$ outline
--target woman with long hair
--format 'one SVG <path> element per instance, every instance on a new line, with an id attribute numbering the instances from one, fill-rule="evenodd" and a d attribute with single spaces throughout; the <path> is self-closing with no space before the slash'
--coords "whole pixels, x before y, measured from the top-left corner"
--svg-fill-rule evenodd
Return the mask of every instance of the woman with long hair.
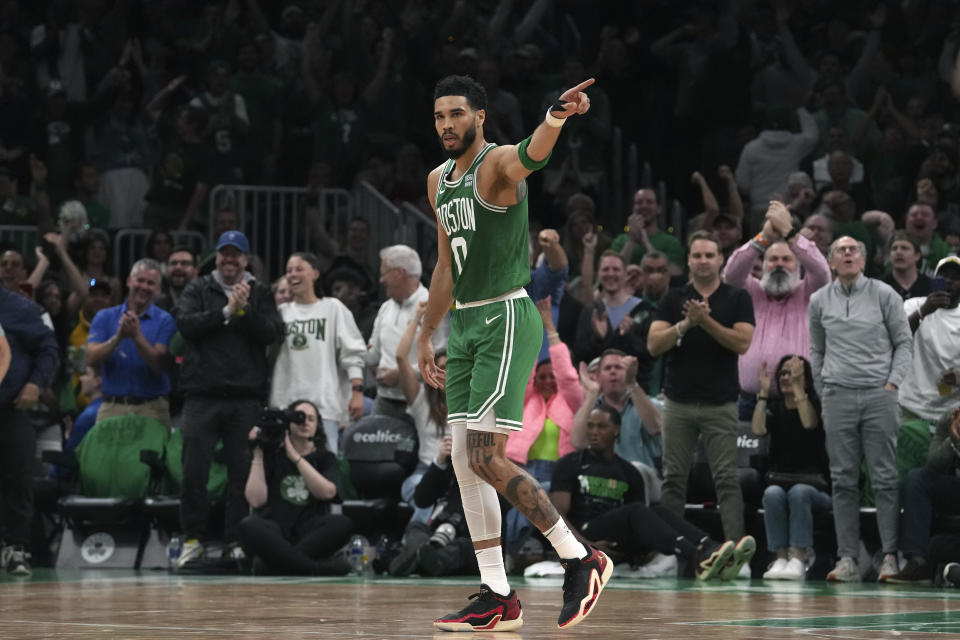
<path id="1" fill-rule="evenodd" d="M 444 389 L 436 389 L 422 382 L 408 358 L 426 308 L 426 301 L 420 301 L 416 309 L 415 315 L 408 324 L 398 343 L 396 356 L 400 385 L 408 406 L 407 411 L 414 420 L 419 442 L 417 466 L 401 487 L 401 495 L 409 504 L 414 504 L 413 496 L 417 486 L 432 462 L 436 461 L 442 441 L 447 434 L 447 411 L 446 398 Z M 423 508 L 416 507 L 412 520 L 427 522 L 433 507 Z M 446 349 L 437 349 L 434 355 L 434 360 L 439 369 L 446 369 Z"/>
<path id="2" fill-rule="evenodd" d="M 95 281 L 104 280 L 109 283 L 111 292 L 111 305 L 118 305 L 122 298 L 122 288 L 119 279 L 109 272 L 109 240 L 105 234 L 98 232 L 91 232 L 82 247 L 80 265 L 84 278 L 90 282 L 91 287 Z"/>
<path id="3" fill-rule="evenodd" d="M 152 259 L 158 262 L 161 266 L 165 275 L 167 261 L 173 251 L 174 241 L 170 232 L 162 229 L 156 229 L 150 233 L 145 244 L 145 257 Z"/>
<path id="4" fill-rule="evenodd" d="M 335 455 L 328 451 L 324 431 L 319 428 L 320 414 L 315 404 L 308 400 L 296 400 L 287 407 L 288 411 L 301 413 L 278 432 L 276 426 L 265 431 L 255 425 L 248 436 L 252 444 L 252 459 L 244 494 L 254 513 L 240 521 L 238 535 L 246 556 L 254 561 L 254 573 L 272 572 L 284 574 L 345 575 L 350 567 L 343 559 L 334 558 L 333 554 L 346 543 L 352 531 L 352 523 L 346 516 L 330 513 L 330 505 L 339 492 L 339 466 Z"/>
<path id="5" fill-rule="evenodd" d="M 319 408 L 328 448 L 337 453 L 340 425 L 346 423 L 348 418 L 359 419 L 363 412 L 362 377 L 366 347 L 352 314 L 338 299 L 322 295 L 317 257 L 310 253 L 298 252 L 292 254 L 287 261 L 286 277 L 293 300 L 278 306 L 284 324 L 284 335 L 274 367 L 270 399 L 271 407 L 285 406 L 295 399 L 306 398 Z M 347 393 L 342 382 L 350 380 L 351 390 Z"/>
<path id="6" fill-rule="evenodd" d="M 758 436 L 770 435 L 768 485 L 763 495 L 764 519 L 769 549 L 778 555 L 763 577 L 767 579 L 802 580 L 806 574 L 807 549 L 813 545 L 813 511 L 830 511 L 832 505 L 829 490 L 829 466 L 825 445 L 825 435 L 822 423 L 820 402 L 815 391 L 810 363 L 804 357 L 787 355 L 781 359 L 775 370 L 777 397 L 770 399 L 771 380 L 766 363 L 762 363 L 759 374 L 760 391 L 752 422 L 753 433 Z"/>

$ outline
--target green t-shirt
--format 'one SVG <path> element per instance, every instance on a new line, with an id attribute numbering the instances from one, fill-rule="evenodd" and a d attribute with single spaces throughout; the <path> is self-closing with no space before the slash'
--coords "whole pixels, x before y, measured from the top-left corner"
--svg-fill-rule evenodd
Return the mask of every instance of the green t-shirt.
<path id="1" fill-rule="evenodd" d="M 930 276 L 934 276 L 937 264 L 942 259 L 954 253 L 951 248 L 936 232 L 932 237 L 928 250 L 921 263 L 921 272 Z"/>
<path id="2" fill-rule="evenodd" d="M 663 231 L 658 231 L 648 237 L 652 246 L 666 255 L 669 262 L 681 267 L 685 266 L 685 251 L 680 241 L 672 235 Z M 611 248 L 619 253 L 627 242 L 628 236 L 625 232 L 614 238 Z M 647 249 L 640 243 L 634 250 L 630 262 L 639 265 Z"/>

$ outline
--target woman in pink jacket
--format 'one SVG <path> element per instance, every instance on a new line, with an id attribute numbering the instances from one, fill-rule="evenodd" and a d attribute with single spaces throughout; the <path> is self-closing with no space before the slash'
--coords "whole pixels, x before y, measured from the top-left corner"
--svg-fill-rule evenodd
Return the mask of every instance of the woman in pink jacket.
<path id="1" fill-rule="evenodd" d="M 583 400 L 583 391 L 567 345 L 560 341 L 551 313 L 551 300 L 549 296 L 537 303 L 549 343 L 550 358 L 537 364 L 528 382 L 524 399 L 523 428 L 510 434 L 506 447 L 507 457 L 533 475 L 549 493 L 552 469 L 558 459 L 575 450 L 569 439 L 575 415 Z M 507 552 L 516 555 L 535 528 L 516 510 L 512 508 L 507 517 Z"/>

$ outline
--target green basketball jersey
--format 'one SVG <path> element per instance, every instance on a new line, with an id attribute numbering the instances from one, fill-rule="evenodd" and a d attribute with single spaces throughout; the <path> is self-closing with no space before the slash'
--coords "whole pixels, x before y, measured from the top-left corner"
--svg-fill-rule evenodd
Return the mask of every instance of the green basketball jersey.
<path id="1" fill-rule="evenodd" d="M 453 296 L 456 301 L 469 302 L 494 298 L 527 284 L 530 280 L 528 211 L 526 196 L 519 203 L 509 206 L 492 205 L 484 201 L 476 190 L 476 173 L 487 152 L 496 146 L 490 142 L 477 156 L 467 171 L 456 182 L 447 179 L 456 164 L 451 159 L 445 164 L 438 185 L 435 205 L 439 224 L 443 227 L 450 241 L 451 265 L 453 281 Z"/>

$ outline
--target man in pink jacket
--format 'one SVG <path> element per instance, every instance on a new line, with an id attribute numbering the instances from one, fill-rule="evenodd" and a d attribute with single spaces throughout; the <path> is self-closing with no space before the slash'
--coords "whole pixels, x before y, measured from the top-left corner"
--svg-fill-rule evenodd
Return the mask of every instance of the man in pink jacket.
<path id="1" fill-rule="evenodd" d="M 798 355 L 809 359 L 809 333 L 807 309 L 811 295 L 831 280 L 829 264 L 810 239 L 807 229 L 794 229 L 790 212 L 781 202 L 773 201 L 769 205 L 762 231 L 732 254 L 723 271 L 723 279 L 727 284 L 745 289 L 752 299 L 756 324 L 752 342 L 747 352 L 739 357 L 739 381 L 740 387 L 739 416 L 741 421 L 751 421 L 758 390 L 758 373 L 763 361 L 772 369 L 784 355 Z M 763 256 L 763 276 L 760 281 L 751 276 L 751 269 L 758 255 Z M 801 265 L 806 275 L 799 274 Z"/>
<path id="2" fill-rule="evenodd" d="M 559 338 L 551 312 L 550 296 L 536 303 L 548 338 L 550 358 L 539 363 L 534 369 L 528 382 L 524 398 L 523 429 L 511 433 L 506 446 L 506 456 L 515 463 L 522 466 L 542 484 L 548 493 L 553 467 L 558 459 L 574 451 L 570 438 L 575 413 L 583 401 L 583 393 L 578 374 L 572 363 L 569 349 Z M 507 516 L 507 552 L 512 555 L 517 553 L 535 528 L 514 508 Z"/>

